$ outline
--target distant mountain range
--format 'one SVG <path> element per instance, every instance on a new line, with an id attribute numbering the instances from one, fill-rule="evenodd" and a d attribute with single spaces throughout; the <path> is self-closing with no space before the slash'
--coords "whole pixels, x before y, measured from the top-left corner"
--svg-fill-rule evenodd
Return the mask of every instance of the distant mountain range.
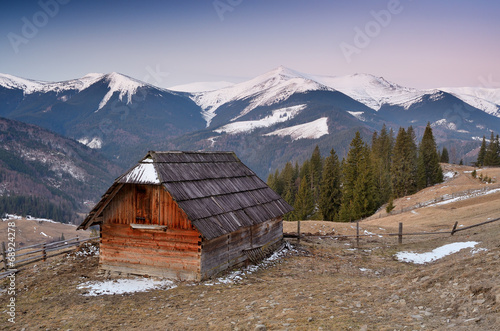
<path id="1" fill-rule="evenodd" d="M 399 127 L 413 126 L 420 135 L 428 121 L 432 124 L 438 144 L 452 150 L 451 160 L 471 161 L 483 135 L 489 136 L 490 131 L 500 132 L 500 89 L 474 88 L 448 88 L 425 90 L 404 87 L 381 78 L 366 74 L 334 77 L 303 74 L 282 66 L 245 82 L 232 85 L 226 82 L 208 84 L 195 84 L 176 87 L 179 91 L 163 89 L 117 73 L 105 74 L 90 74 L 78 79 L 61 82 L 42 82 L 0 74 L 0 116 L 38 125 L 99 150 L 109 159 L 116 161 L 123 167 L 128 167 L 150 150 L 232 150 L 264 179 L 270 171 L 283 166 L 286 161 L 300 161 L 309 156 L 316 144 L 325 156 L 333 146 L 340 156 L 345 155 L 355 132 L 359 130 L 368 143 L 373 130 L 380 130 L 383 124 L 397 131 Z M 218 89 L 198 92 L 204 86 Z"/>

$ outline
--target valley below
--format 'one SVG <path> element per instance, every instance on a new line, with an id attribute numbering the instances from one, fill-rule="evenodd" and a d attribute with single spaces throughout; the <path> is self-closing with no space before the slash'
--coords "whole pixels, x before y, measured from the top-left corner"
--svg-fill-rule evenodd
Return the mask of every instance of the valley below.
<path id="1" fill-rule="evenodd" d="M 176 282 L 174 286 L 133 293 L 93 295 L 79 285 L 89 282 L 119 281 L 117 277 L 106 276 L 98 271 L 98 256 L 83 253 L 89 249 L 83 245 L 79 251 L 27 267 L 16 275 L 16 324 L 7 322 L 6 305 L 10 297 L 6 291 L 8 280 L 2 280 L 0 293 L 2 330 L 156 330 L 416 330 L 491 330 L 500 328 L 500 242 L 500 221 L 451 234 L 405 235 L 402 244 L 398 244 L 398 238 L 387 234 L 398 232 L 399 222 L 403 223 L 403 233 L 450 231 L 456 221 L 458 229 L 500 217 L 500 193 L 498 184 L 484 184 L 471 177 L 472 167 L 445 165 L 445 171 L 451 174 L 446 182 L 394 201 L 396 207 L 390 215 L 383 210 L 359 223 L 361 236 L 358 248 L 355 240 L 356 224 L 315 221 L 301 221 L 301 241 L 286 239 L 290 245 L 280 255 L 257 266 L 240 269 L 203 282 Z M 474 246 L 425 264 L 400 262 L 395 254 L 403 251 L 420 253 L 429 252 L 446 244 L 475 241 Z M 284 222 L 284 233 L 296 234 L 296 222 Z M 480 170 L 491 178 L 499 178 L 499 167 Z"/>

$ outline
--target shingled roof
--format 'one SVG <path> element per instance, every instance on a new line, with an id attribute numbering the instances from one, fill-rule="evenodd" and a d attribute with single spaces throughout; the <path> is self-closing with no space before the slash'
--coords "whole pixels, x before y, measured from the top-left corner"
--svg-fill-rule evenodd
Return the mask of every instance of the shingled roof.
<path id="1" fill-rule="evenodd" d="M 156 152 L 150 151 L 138 164 L 117 179 L 79 227 L 85 229 L 97 222 L 96 220 L 123 184 L 144 184 L 163 185 L 180 207 L 186 214 L 196 229 L 208 240 L 233 232 L 241 228 L 261 223 L 273 218 L 282 216 L 294 209 L 271 189 L 251 170 L 242 163 L 233 152 Z"/>

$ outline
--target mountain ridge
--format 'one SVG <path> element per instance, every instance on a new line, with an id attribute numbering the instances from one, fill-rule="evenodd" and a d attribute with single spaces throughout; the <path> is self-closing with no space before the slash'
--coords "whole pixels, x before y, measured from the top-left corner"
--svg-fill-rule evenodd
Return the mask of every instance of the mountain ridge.
<path id="1" fill-rule="evenodd" d="M 494 110 L 496 91 L 473 90 L 465 88 L 453 91 L 421 90 L 400 85 L 370 74 L 357 74 L 345 76 L 323 76 L 306 74 L 281 66 L 244 82 L 209 91 L 189 93 L 164 89 L 118 73 L 100 74 L 89 74 L 79 79 L 53 83 L 22 79 L 17 80 L 12 75 L 0 75 L 0 116 L 38 125 L 100 150 L 108 159 L 116 161 L 125 168 L 137 161 L 148 150 L 199 150 L 235 150 L 238 154 L 261 161 L 247 161 L 263 178 L 273 168 L 282 166 L 286 155 L 295 160 L 306 157 L 317 143 L 325 155 L 332 147 L 339 151 L 340 158 L 347 142 L 345 136 L 358 130 L 364 133 L 364 140 L 369 141 L 371 132 L 381 129 L 383 124 L 396 132 L 399 127 L 413 126 L 418 135 L 429 121 L 436 131 L 437 143 L 442 147 L 457 143 L 464 148 L 457 151 L 457 161 L 477 147 L 478 138 L 500 129 L 500 118 Z M 275 154 L 260 158 L 258 153 L 269 154 L 271 150 Z"/>

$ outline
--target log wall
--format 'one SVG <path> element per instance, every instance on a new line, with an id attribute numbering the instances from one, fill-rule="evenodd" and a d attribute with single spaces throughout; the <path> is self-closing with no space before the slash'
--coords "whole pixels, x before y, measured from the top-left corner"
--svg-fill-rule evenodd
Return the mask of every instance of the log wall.
<path id="1" fill-rule="evenodd" d="M 208 278 L 220 272 L 229 268 L 239 266 L 246 262 L 248 258 L 244 251 L 249 249 L 260 248 L 264 250 L 282 240 L 283 234 L 283 224 L 281 218 L 276 218 L 263 223 L 249 227 L 243 228 L 230 234 L 219 237 L 209 241 L 203 241 L 202 245 L 201 262 L 201 273 L 202 279 Z"/>
<path id="2" fill-rule="evenodd" d="M 105 270 L 134 274 L 141 274 L 186 280 L 196 280 L 200 278 L 201 235 L 191 224 L 184 212 L 180 209 L 167 191 L 161 186 L 126 184 L 103 211 L 103 221 L 101 231 L 100 267 Z M 134 229 L 130 227 L 134 224 L 154 224 L 167 226 L 167 230 Z"/>

